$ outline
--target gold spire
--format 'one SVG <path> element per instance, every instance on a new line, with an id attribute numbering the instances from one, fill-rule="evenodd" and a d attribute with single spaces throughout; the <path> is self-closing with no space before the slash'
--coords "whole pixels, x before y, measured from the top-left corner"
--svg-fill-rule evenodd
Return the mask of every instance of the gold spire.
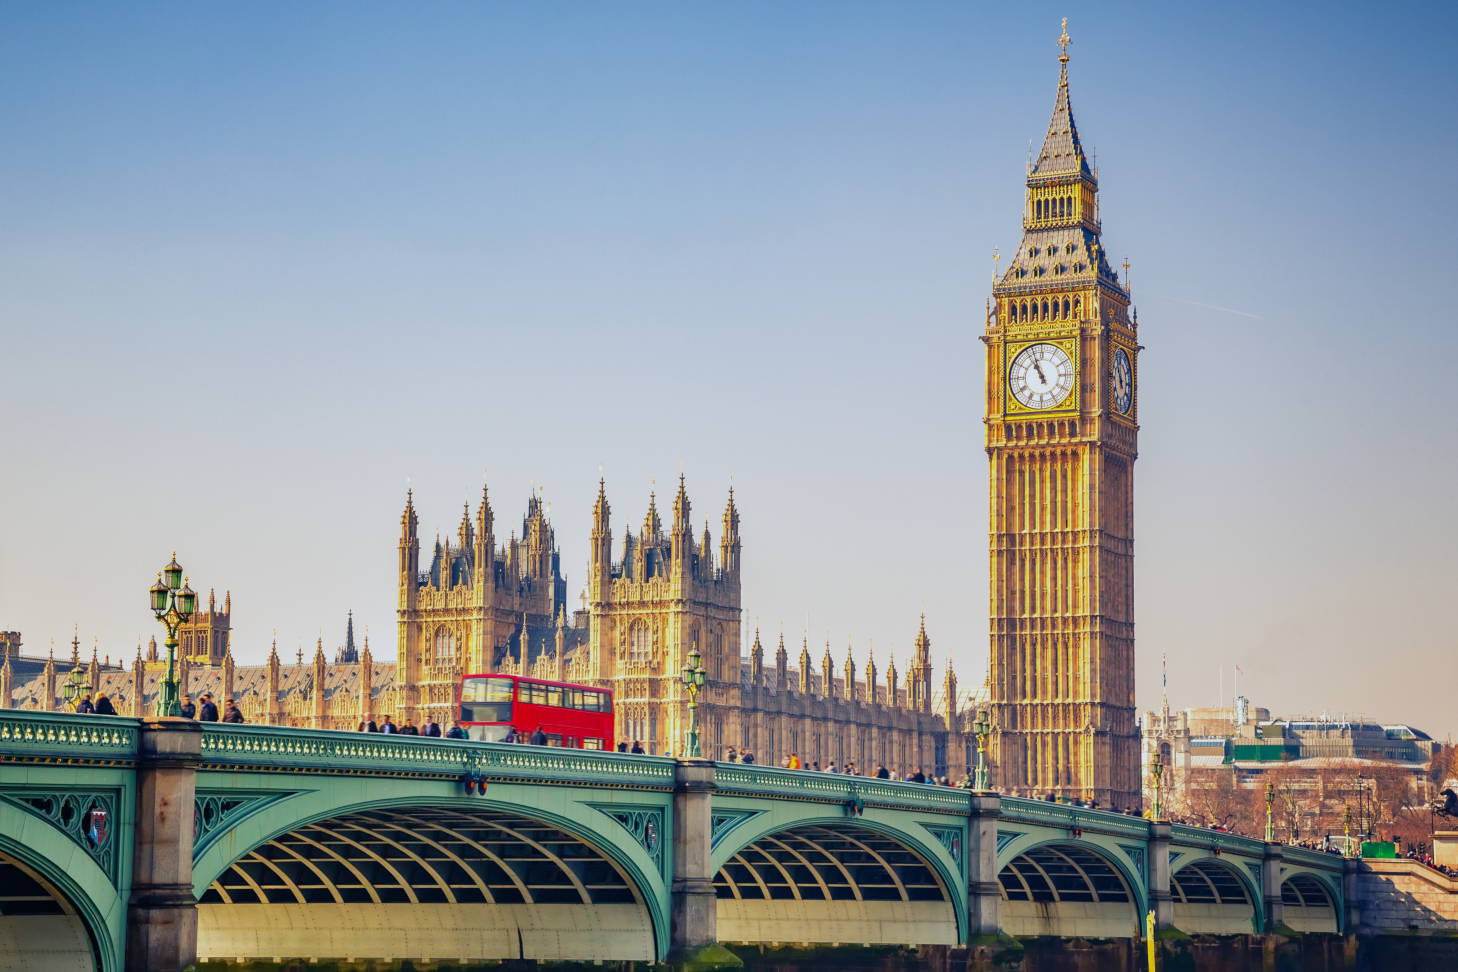
<path id="1" fill-rule="evenodd" d="M 1061 21 L 1061 34 L 1058 40 L 1060 51 L 1059 61 L 1064 64 L 1067 64 L 1069 57 L 1067 50 L 1070 39 L 1067 29 L 1068 21 L 1068 17 L 1063 17 Z"/>

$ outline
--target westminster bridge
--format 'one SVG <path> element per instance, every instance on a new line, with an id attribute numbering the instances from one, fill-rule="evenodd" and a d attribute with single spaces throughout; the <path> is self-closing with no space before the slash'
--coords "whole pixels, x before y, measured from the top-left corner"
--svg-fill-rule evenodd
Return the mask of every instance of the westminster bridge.
<path id="1" fill-rule="evenodd" d="M 1343 933 L 1357 925 L 1357 863 L 1322 853 L 1116 813 L 950 788 L 738 764 L 399 736 L 0 710 L 0 953 L 25 969 L 176 970 L 200 960 L 466 961 L 496 959 L 660 961 L 714 942 L 964 944 L 997 935 L 1136 938 L 1152 910 L 1158 926 L 1195 934 L 1253 934 L 1268 930 Z"/>

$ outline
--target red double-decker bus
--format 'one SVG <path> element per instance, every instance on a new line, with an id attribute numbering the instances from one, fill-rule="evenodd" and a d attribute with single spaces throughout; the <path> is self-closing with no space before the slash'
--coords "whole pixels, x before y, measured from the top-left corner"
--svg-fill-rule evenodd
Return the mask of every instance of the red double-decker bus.
<path id="1" fill-rule="evenodd" d="M 539 729 L 546 735 L 547 745 L 608 751 L 614 747 L 614 716 L 612 691 L 602 688 L 501 674 L 466 675 L 461 682 L 459 698 L 460 722 L 471 739 L 496 742 L 510 740 L 525 742 Z"/>

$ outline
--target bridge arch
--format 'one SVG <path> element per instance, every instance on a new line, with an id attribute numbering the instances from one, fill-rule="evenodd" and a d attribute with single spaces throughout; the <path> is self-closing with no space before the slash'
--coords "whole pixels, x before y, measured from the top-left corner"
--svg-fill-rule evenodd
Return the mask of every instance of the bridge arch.
<path id="1" fill-rule="evenodd" d="M 1262 922 L 1259 890 L 1239 868 L 1215 856 L 1202 856 L 1183 862 L 1171 872 L 1170 886 L 1174 925 L 1182 931 L 1193 934 L 1244 934 L 1261 931 Z"/>
<path id="2" fill-rule="evenodd" d="M 966 938 L 965 883 L 942 845 L 933 846 L 894 822 L 842 815 L 794 819 L 772 819 L 712 851 L 719 940 L 731 942 L 898 944 L 958 944 Z M 781 817 L 772 811 L 766 817 Z"/>
<path id="3" fill-rule="evenodd" d="M 237 829 L 265 835 L 241 841 L 231 835 L 205 850 L 195 870 L 199 910 L 198 953 L 200 958 L 294 957 L 356 959 L 428 958 L 457 961 L 505 959 L 582 960 L 604 957 L 650 961 L 663 957 L 668 938 L 663 880 L 641 846 L 611 839 L 581 821 L 519 802 L 459 796 L 418 796 L 356 802 L 304 814 L 318 799 L 284 799 Z"/>
<path id="4" fill-rule="evenodd" d="M 1007 860 L 997 874 L 1002 898 L 1000 920 L 1005 933 L 1021 936 L 1098 937 L 1139 937 L 1145 906 L 1142 884 L 1122 859 L 1090 841 L 1047 840 L 1027 846 Z"/>
<path id="5" fill-rule="evenodd" d="M 1339 899 L 1327 882 L 1313 873 L 1301 871 L 1288 874 L 1283 879 L 1281 887 L 1283 922 L 1292 929 L 1299 932 L 1337 933 L 1341 931 L 1341 922 L 1337 903 Z"/>
<path id="6" fill-rule="evenodd" d="M 118 972 L 122 966 L 120 930 L 125 919 L 125 902 L 104 871 L 66 836 L 49 824 L 9 804 L 0 801 L 0 955 L 18 959 L 17 967 L 33 970 L 92 968 L 101 972 Z M 118 839 L 114 829 L 109 839 Z"/>

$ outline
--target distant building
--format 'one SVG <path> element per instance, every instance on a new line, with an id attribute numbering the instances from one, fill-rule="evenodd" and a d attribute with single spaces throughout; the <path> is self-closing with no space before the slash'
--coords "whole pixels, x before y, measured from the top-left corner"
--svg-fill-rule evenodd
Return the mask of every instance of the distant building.
<path id="1" fill-rule="evenodd" d="M 1213 789 L 1264 792 L 1267 782 L 1302 794 L 1303 812 L 1313 818 L 1324 817 L 1327 826 L 1345 803 L 1354 802 L 1353 794 L 1366 788 L 1404 789 L 1413 801 L 1431 799 L 1428 769 L 1442 746 L 1425 732 L 1408 725 L 1322 717 L 1277 719 L 1265 708 L 1251 706 L 1248 699 L 1239 696 L 1232 707 L 1187 709 L 1174 713 L 1146 713 L 1143 730 L 1146 799 L 1152 799 L 1152 774 L 1147 771 L 1156 750 L 1161 754 L 1163 803 L 1176 811 L 1202 804 Z"/>

